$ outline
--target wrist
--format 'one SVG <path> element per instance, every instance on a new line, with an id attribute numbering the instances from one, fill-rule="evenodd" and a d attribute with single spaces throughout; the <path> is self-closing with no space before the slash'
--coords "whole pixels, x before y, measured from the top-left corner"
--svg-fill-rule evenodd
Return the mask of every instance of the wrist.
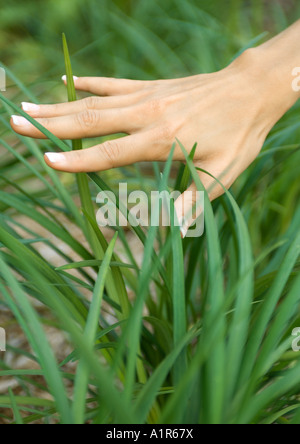
<path id="1" fill-rule="evenodd" d="M 293 106 L 300 97 L 300 81 L 297 86 L 297 75 L 299 78 L 299 69 L 296 74 L 296 68 L 300 68 L 300 49 L 294 52 L 290 52 L 287 48 L 276 46 L 275 41 L 273 45 L 263 45 L 255 49 L 257 56 L 257 64 L 259 64 L 269 85 L 270 89 L 276 97 L 282 101 L 282 105 L 285 106 L 286 110 Z"/>
<path id="2" fill-rule="evenodd" d="M 281 105 L 286 112 L 289 108 L 293 106 L 300 97 L 300 82 L 298 82 L 299 72 L 296 68 L 300 67 L 300 50 L 299 46 L 300 24 L 300 19 L 283 32 L 255 49 L 257 57 L 257 62 L 263 69 L 266 78 L 273 93 L 280 101 Z"/>
<path id="3" fill-rule="evenodd" d="M 260 113 L 261 117 L 265 116 L 270 130 L 277 122 L 297 101 L 300 97 L 300 81 L 298 81 L 300 74 L 300 68 L 296 74 L 295 68 L 300 67 L 300 49 L 298 58 L 298 51 L 290 51 L 286 49 L 284 43 L 277 37 L 263 45 L 247 50 L 234 62 L 245 78 L 245 83 L 254 95 L 260 108 Z M 286 40 L 285 44 L 289 44 Z"/>

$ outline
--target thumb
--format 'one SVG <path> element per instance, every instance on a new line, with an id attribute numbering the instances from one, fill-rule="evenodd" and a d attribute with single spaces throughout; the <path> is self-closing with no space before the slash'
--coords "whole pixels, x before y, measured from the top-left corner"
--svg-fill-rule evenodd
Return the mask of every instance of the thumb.
<path id="1" fill-rule="evenodd" d="M 175 209 L 182 237 L 185 238 L 189 229 L 198 218 L 202 214 L 204 209 L 199 200 L 199 195 L 195 182 L 175 201 Z"/>
<path id="2" fill-rule="evenodd" d="M 175 209 L 180 227 L 182 238 L 185 238 L 189 229 L 204 212 L 204 204 L 201 198 L 196 185 L 194 181 L 189 188 L 176 200 L 175 205 Z M 212 177 L 200 171 L 199 176 L 201 181 L 206 190 L 208 191 L 209 197 L 211 201 L 223 194 L 223 189 L 215 181 Z"/>

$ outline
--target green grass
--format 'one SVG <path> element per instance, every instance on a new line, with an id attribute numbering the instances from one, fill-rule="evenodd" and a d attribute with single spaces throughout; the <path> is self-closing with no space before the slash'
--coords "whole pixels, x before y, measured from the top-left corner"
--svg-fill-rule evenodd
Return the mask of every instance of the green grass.
<path id="1" fill-rule="evenodd" d="M 145 232 L 131 226 L 130 234 L 118 225 L 110 244 L 97 226 L 94 199 L 99 191 L 117 191 L 118 182 L 125 179 L 130 189 L 157 190 L 184 189 L 192 178 L 202 187 L 191 159 L 186 154 L 187 168 L 172 166 L 172 152 L 166 165 L 153 164 L 153 172 L 143 164 L 106 173 L 74 176 L 57 173 L 44 164 L 42 151 L 80 149 L 86 142 L 65 143 L 39 127 L 49 137 L 48 141 L 35 141 L 13 134 L 7 122 L 12 110 L 26 116 L 18 107 L 20 98 L 45 102 L 45 90 L 55 100 L 64 93 L 54 83 L 44 84 L 45 78 L 68 72 L 68 100 L 75 100 L 68 47 L 64 38 L 64 58 L 60 49 L 55 49 L 49 34 L 51 30 L 59 41 L 53 13 L 40 45 L 49 45 L 49 60 L 43 59 L 43 79 L 30 85 L 20 80 L 24 66 L 7 70 L 9 91 L 1 96 L 0 223 L 0 305 L 11 313 L 10 324 L 21 330 L 31 348 L 13 347 L 8 339 L 8 350 L 15 357 L 29 357 L 36 365 L 31 369 L 12 368 L 3 353 L 0 357 L 0 377 L 13 377 L 18 387 L 0 394 L 0 421 L 14 423 L 120 423 L 245 424 L 300 423 L 300 354 L 291 352 L 292 330 L 300 326 L 299 229 L 300 224 L 298 166 L 300 162 L 298 104 L 278 124 L 267 139 L 263 152 L 232 189 L 212 205 L 206 195 L 205 234 L 202 238 L 181 240 L 179 229 L 173 226 L 168 230 L 152 227 Z M 178 2 L 173 11 L 171 1 L 129 3 L 103 1 L 103 7 L 94 9 L 95 2 L 89 0 L 85 10 L 89 28 L 80 45 L 76 37 L 76 24 L 82 10 L 81 2 L 75 2 L 72 12 L 64 1 L 58 14 L 59 21 L 70 15 L 75 22 L 65 28 L 73 54 L 72 61 L 75 74 L 94 74 L 100 62 L 91 61 L 88 55 L 100 53 L 102 74 L 146 78 L 210 71 L 221 68 L 247 46 L 262 39 L 264 8 L 255 0 L 247 7 L 233 1 L 228 3 L 228 17 L 221 21 L 216 2 Z M 56 356 L 44 329 L 50 325 L 64 333 L 72 351 L 61 359 Z M 272 29 L 278 32 L 289 20 L 277 3 L 269 13 L 274 17 Z M 46 250 L 56 255 L 52 263 L 39 252 Z M 9 20 L 10 6 L 5 6 L 0 20 Z M 143 257 L 140 262 L 131 242 L 133 237 Z M 71 227 L 77 227 L 83 238 L 79 239 Z M 50 69 L 53 59 L 57 65 Z"/>

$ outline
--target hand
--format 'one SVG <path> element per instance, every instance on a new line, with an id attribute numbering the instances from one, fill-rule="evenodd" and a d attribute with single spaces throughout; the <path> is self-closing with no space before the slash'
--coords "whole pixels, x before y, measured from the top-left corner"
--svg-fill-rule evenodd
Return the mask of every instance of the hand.
<path id="1" fill-rule="evenodd" d="M 126 137 L 104 143 L 85 150 L 67 153 L 49 153 L 45 155 L 45 160 L 49 166 L 57 170 L 69 172 L 87 172 L 100 171 L 144 161 L 166 161 L 176 137 L 189 152 L 197 141 L 197 148 L 194 159 L 195 166 L 205 170 L 219 178 L 226 188 L 230 187 L 237 178 L 253 161 L 259 153 L 269 131 L 283 113 L 274 110 L 274 104 L 266 99 L 264 83 L 253 67 L 256 56 L 253 49 L 245 52 L 240 58 L 220 72 L 180 79 L 148 82 L 102 78 L 75 78 L 75 86 L 77 90 L 89 92 L 94 95 L 76 102 L 52 105 L 43 105 L 23 104 L 23 109 L 54 134 L 61 139 L 79 139 L 121 133 L 127 133 Z M 24 118 L 13 116 L 11 123 L 14 130 L 20 134 L 36 138 L 45 138 L 42 134 Z M 185 227 L 183 231 L 188 229 L 189 221 L 184 221 L 184 217 L 191 209 L 193 202 L 183 194 L 176 203 L 177 216 Z M 208 191 L 211 201 L 223 193 L 222 188 L 214 183 L 213 179 L 205 173 L 199 172 L 200 179 Z M 174 160 L 184 161 L 184 155 L 177 143 Z M 188 191 L 197 191 L 194 183 Z"/>

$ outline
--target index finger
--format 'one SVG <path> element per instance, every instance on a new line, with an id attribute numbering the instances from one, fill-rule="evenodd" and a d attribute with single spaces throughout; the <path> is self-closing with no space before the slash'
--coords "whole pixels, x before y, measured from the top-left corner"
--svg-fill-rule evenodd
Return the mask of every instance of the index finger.
<path id="1" fill-rule="evenodd" d="M 124 95 L 133 93 L 143 89 L 149 85 L 149 81 L 140 81 L 124 79 L 120 79 L 99 77 L 74 77 L 75 89 L 91 93 L 97 95 L 101 96 L 105 96 Z M 66 77 L 64 75 L 63 80 L 66 85 L 67 82 Z"/>

